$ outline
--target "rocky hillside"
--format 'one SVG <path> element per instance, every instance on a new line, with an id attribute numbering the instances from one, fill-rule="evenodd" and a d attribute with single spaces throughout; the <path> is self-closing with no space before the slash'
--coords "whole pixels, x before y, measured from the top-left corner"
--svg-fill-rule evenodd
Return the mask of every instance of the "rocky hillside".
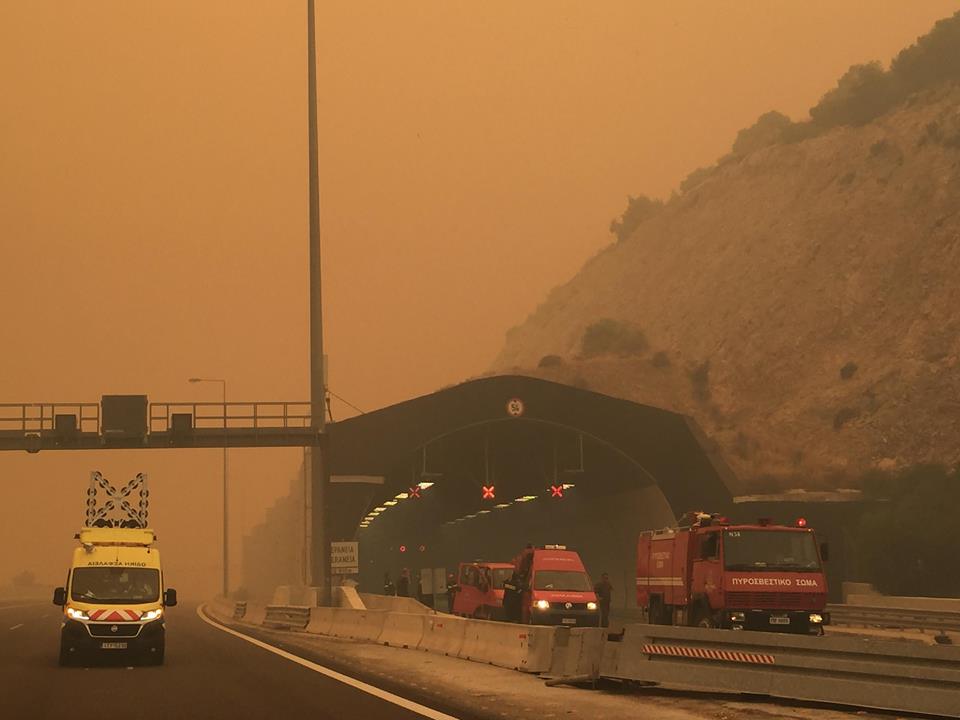
<path id="1" fill-rule="evenodd" d="M 743 154 L 731 154 L 708 172 L 698 172 L 670 202 L 652 208 L 626 237 L 590 260 L 572 280 L 555 290 L 523 324 L 511 330 L 493 369 L 526 372 L 693 415 L 719 444 L 738 475 L 751 487 L 847 485 L 869 468 L 889 469 L 922 462 L 960 463 L 960 87 L 948 80 L 914 93 L 867 122 L 840 124 L 818 133 L 799 133 Z"/>

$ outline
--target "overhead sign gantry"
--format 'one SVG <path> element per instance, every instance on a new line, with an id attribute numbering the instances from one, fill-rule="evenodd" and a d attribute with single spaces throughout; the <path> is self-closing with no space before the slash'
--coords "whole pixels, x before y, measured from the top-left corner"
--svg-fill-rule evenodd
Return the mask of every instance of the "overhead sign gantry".
<path id="1" fill-rule="evenodd" d="M 18 450 L 33 453 L 50 450 L 80 450 L 247 447 L 307 447 L 319 445 L 322 432 L 314 422 L 311 402 L 282 401 L 213 403 L 177 402 L 150 403 L 146 395 L 104 395 L 99 403 L 0 403 L 0 450 Z"/>

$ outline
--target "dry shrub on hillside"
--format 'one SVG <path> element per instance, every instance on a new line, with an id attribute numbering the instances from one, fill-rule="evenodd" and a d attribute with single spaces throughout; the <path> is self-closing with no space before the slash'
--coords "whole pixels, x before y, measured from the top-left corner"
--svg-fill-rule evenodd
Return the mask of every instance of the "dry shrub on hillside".
<path id="1" fill-rule="evenodd" d="M 604 318 L 588 326 L 584 332 L 581 342 L 581 356 L 587 358 L 608 355 L 631 356 L 641 355 L 648 349 L 649 345 L 643 331 L 638 328 L 614 319 Z"/>
<path id="2" fill-rule="evenodd" d="M 610 232 L 616 235 L 618 242 L 624 241 L 632 235 L 640 225 L 660 213 L 664 206 L 662 201 L 650 198 L 644 195 L 634 197 L 628 197 L 627 207 L 619 218 L 612 220 L 610 226 Z"/>

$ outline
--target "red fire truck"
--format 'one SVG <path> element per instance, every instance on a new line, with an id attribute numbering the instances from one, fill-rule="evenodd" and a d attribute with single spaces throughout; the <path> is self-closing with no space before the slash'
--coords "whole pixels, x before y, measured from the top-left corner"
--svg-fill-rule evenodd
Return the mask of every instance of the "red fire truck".
<path id="1" fill-rule="evenodd" d="M 830 618 L 825 611 L 827 588 L 822 562 L 827 560 L 827 544 L 817 545 L 815 534 L 801 518 L 792 526 L 776 525 L 766 518 L 754 525 L 732 524 L 716 514 L 692 512 L 682 516 L 678 527 L 641 533 L 638 543 L 637 600 L 649 623 L 658 624 L 820 634 Z"/>

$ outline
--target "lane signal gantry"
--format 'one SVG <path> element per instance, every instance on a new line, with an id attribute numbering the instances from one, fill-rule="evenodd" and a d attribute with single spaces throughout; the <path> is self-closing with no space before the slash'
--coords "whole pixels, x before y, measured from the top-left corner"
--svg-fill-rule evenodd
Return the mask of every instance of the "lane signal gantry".
<path id="1" fill-rule="evenodd" d="M 490 486 L 484 485 L 482 488 L 482 499 L 486 500 L 489 499 L 495 499 L 495 485 L 488 485 Z"/>
<path id="2" fill-rule="evenodd" d="M 413 486 L 408 489 L 408 495 L 410 499 L 421 499 L 421 489 L 418 484 Z"/>
<path id="3" fill-rule="evenodd" d="M 551 498 L 563 498 L 564 490 L 563 485 L 550 485 Z"/>

